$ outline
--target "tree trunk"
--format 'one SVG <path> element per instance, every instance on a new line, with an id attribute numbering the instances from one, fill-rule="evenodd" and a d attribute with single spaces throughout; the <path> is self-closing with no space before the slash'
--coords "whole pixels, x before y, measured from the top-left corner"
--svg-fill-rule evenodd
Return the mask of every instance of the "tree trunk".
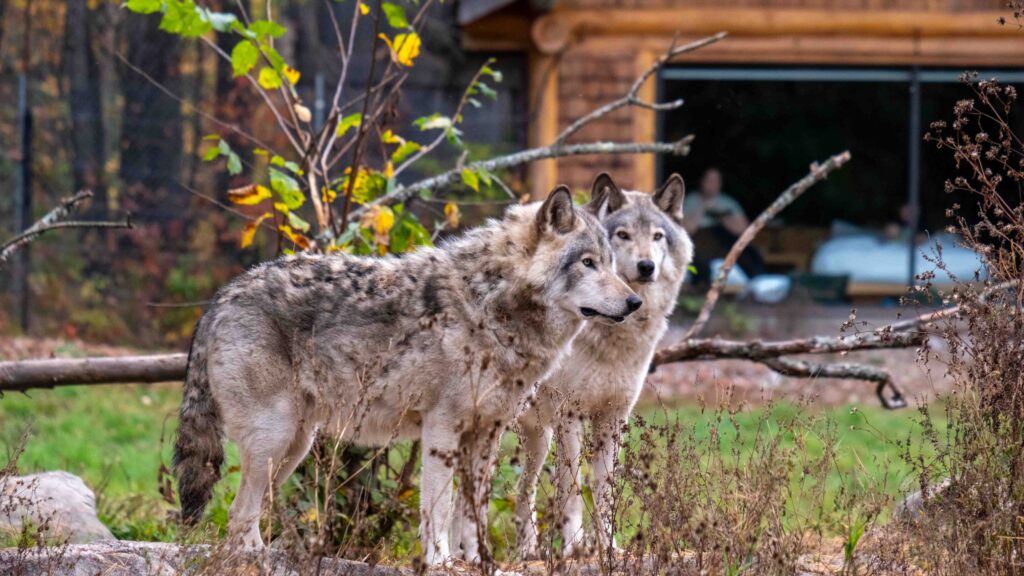
<path id="1" fill-rule="evenodd" d="M 91 213 L 96 219 L 106 219 L 108 214 L 108 204 L 103 170 L 106 158 L 103 120 L 99 85 L 100 77 L 92 39 L 92 20 L 87 0 L 68 0 L 65 17 L 65 70 L 70 88 L 71 136 L 75 190 L 89 189 L 94 192 Z"/>
<path id="2" fill-rule="evenodd" d="M 122 72 L 122 88 L 124 99 L 120 175 L 124 184 L 124 205 L 142 225 L 157 224 L 161 233 L 172 232 L 164 237 L 166 249 L 172 249 L 181 239 L 182 231 L 171 224 L 183 219 L 191 198 L 179 185 L 182 143 L 182 123 L 180 105 L 161 91 L 154 83 L 158 84 L 175 94 L 180 93 L 180 44 L 177 38 L 159 30 L 159 14 L 129 19 L 125 26 L 128 46 L 126 56 L 128 62 L 149 75 L 150 80 L 128 68 Z"/>

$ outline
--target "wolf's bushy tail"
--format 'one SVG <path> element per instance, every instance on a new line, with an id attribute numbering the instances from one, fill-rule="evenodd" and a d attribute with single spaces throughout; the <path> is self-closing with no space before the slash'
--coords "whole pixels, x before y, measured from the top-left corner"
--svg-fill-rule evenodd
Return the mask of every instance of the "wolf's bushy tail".
<path id="1" fill-rule="evenodd" d="M 208 334 L 207 325 L 211 310 L 200 320 L 192 339 L 187 366 L 178 432 L 174 449 L 173 466 L 177 480 L 182 519 L 187 524 L 193 524 L 201 518 L 204 509 L 212 497 L 214 486 L 220 478 L 224 455 L 222 436 L 221 416 L 212 394 L 207 372 Z"/>

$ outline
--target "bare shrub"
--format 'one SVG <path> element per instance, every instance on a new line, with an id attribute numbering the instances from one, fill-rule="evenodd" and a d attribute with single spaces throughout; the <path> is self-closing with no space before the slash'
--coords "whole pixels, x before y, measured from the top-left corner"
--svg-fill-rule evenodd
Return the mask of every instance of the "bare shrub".
<path id="1" fill-rule="evenodd" d="M 1016 574 L 1024 570 L 1024 484 L 1024 321 L 1021 314 L 1024 290 L 1020 282 L 1024 273 L 1024 206 L 1021 202 L 1021 183 L 1024 176 L 1024 144 L 1014 130 L 1011 116 L 1017 103 L 1016 89 L 969 74 L 962 79 L 973 89 L 973 97 L 956 102 L 952 122 L 934 121 L 926 140 L 951 153 L 960 174 L 945 183 L 946 192 L 964 192 L 977 203 L 977 210 L 966 210 L 956 203 L 946 212 L 953 222 L 947 230 L 959 235 L 964 245 L 982 254 L 985 269 L 972 278 L 956 278 L 955 287 L 942 296 L 948 304 L 961 304 L 960 312 L 937 323 L 949 351 L 946 367 L 956 386 L 946 405 L 947 433 L 926 435 L 937 456 L 933 459 L 913 459 L 923 492 L 944 477 L 951 478 L 946 488 L 924 502 L 923 517 L 907 524 L 908 545 L 913 559 L 933 574 Z M 941 245 L 933 255 L 942 273 Z M 924 275 L 921 290 L 927 290 L 931 276 Z M 923 411 L 922 420 L 929 426 L 930 414 Z"/>

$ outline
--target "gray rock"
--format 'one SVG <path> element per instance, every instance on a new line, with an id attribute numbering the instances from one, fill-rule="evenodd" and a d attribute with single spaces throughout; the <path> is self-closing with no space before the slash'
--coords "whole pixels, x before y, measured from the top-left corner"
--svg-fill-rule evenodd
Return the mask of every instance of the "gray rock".
<path id="1" fill-rule="evenodd" d="M 924 509 L 926 503 L 931 500 L 939 496 L 949 488 L 951 484 L 951 478 L 946 478 L 938 483 L 929 486 L 923 491 L 917 491 L 907 496 L 895 507 L 894 514 L 894 518 L 900 521 L 916 522 L 921 519 Z"/>
<path id="2" fill-rule="evenodd" d="M 54 471 L 26 476 L 12 476 L 0 479 L 0 532 L 19 533 L 26 523 L 36 527 L 45 527 L 47 537 L 64 540 L 70 543 L 85 543 L 115 539 L 108 528 L 100 522 L 96 514 L 95 495 L 78 476 L 62 471 Z"/>

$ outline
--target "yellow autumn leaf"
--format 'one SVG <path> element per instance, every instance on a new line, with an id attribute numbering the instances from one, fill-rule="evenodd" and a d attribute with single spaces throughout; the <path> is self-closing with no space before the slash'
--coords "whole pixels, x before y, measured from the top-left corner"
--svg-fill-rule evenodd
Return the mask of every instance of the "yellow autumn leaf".
<path id="1" fill-rule="evenodd" d="M 412 66 L 415 58 L 420 54 L 421 42 L 419 35 L 415 32 L 410 32 L 406 34 L 399 34 L 395 39 L 395 49 L 397 53 L 399 63 L 408 66 Z"/>
<path id="2" fill-rule="evenodd" d="M 266 199 L 271 197 L 271 193 L 269 189 L 260 185 L 251 184 L 246 186 L 230 189 L 228 192 L 228 199 L 233 203 L 243 205 L 254 205 L 259 203 Z"/>
<path id="3" fill-rule="evenodd" d="M 364 3 L 360 1 L 359 8 L 361 15 L 366 15 L 370 12 L 370 8 Z"/>
<path id="4" fill-rule="evenodd" d="M 310 507 L 303 516 L 305 521 L 310 524 L 318 522 L 319 518 L 318 510 L 314 507 Z"/>
<path id="5" fill-rule="evenodd" d="M 271 217 L 273 213 L 267 212 L 262 215 L 258 218 L 248 223 L 243 231 L 240 241 L 240 247 L 244 249 L 248 247 L 252 244 L 256 233 L 262 222 Z"/>
<path id="6" fill-rule="evenodd" d="M 380 138 L 382 143 L 387 144 L 400 144 L 404 142 L 402 138 L 393 133 L 392 129 L 388 129 L 382 134 Z"/>
<path id="7" fill-rule="evenodd" d="M 391 208 L 386 206 L 376 206 L 377 210 L 372 222 L 373 229 L 377 235 L 384 235 L 389 233 L 393 226 L 395 221 L 395 215 Z"/>
<path id="8" fill-rule="evenodd" d="M 385 166 L 384 173 L 385 177 L 389 179 L 394 176 L 394 167 L 393 163 L 389 160 Z"/>
<path id="9" fill-rule="evenodd" d="M 284 65 L 282 71 L 284 75 L 292 85 L 296 85 L 300 78 L 301 74 L 299 71 L 287 65 Z"/>
<path id="10" fill-rule="evenodd" d="M 326 204 L 334 201 L 337 197 L 337 193 L 333 190 L 327 187 L 322 187 L 322 202 Z"/>
<path id="11" fill-rule="evenodd" d="M 292 241 L 297 247 L 304 250 L 310 247 L 309 239 L 300 233 L 294 231 L 289 225 L 282 224 L 278 226 L 279 231 Z"/>
<path id="12" fill-rule="evenodd" d="M 257 81 L 260 86 L 265 89 L 270 90 L 278 88 L 281 86 L 281 79 L 277 72 L 273 69 L 268 67 L 264 67 L 259 72 Z"/>
<path id="13" fill-rule="evenodd" d="M 388 45 L 391 55 L 393 61 L 404 66 L 411 67 L 415 58 L 419 56 L 422 42 L 419 36 L 416 32 L 410 32 L 408 33 L 398 34 L 393 41 L 382 33 L 378 36 Z"/>
<path id="14" fill-rule="evenodd" d="M 448 226 L 452 229 L 457 229 L 459 225 L 461 213 L 458 205 L 453 202 L 448 202 L 444 207 L 444 214 Z"/>

